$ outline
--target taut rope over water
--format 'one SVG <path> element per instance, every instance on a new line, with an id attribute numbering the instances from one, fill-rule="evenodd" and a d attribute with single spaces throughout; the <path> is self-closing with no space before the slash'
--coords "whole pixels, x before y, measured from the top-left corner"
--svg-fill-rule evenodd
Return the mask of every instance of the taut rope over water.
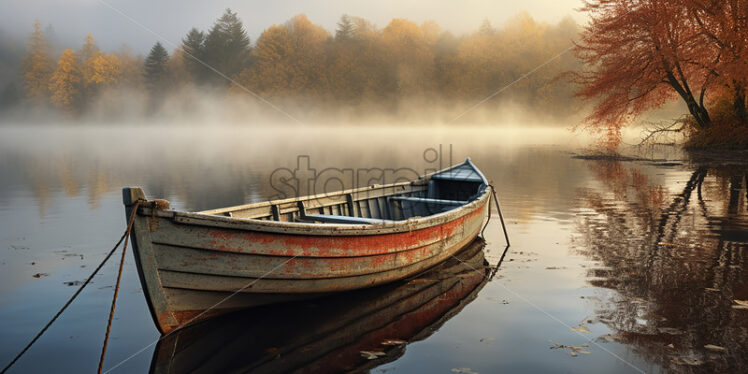
<path id="1" fill-rule="evenodd" d="M 510 246 L 510 243 L 504 220 L 499 201 L 497 197 L 495 187 L 491 184 L 489 184 L 493 197 L 493 201 L 495 201 L 501 224 L 505 237 L 507 248 Z M 491 208 L 490 204 L 491 200 L 489 197 L 489 207 L 488 218 L 484 226 L 481 231 L 481 237 L 485 237 L 484 234 L 485 229 L 490 221 L 491 217 Z"/>
<path id="2" fill-rule="evenodd" d="M 115 310 L 123 269 L 127 247 L 131 229 L 141 201 L 139 199 L 133 207 L 131 215 L 129 220 L 120 262 L 116 284 L 114 289 L 114 293 L 109 316 L 106 332 L 99 363 L 98 369 L 98 373 L 102 374 L 103 365 L 107 348 L 113 317 Z"/>
<path id="3" fill-rule="evenodd" d="M 12 361 L 3 368 L 0 374 L 5 374 L 28 350 L 44 333 L 57 319 L 64 311 L 77 297 L 114 253 L 121 243 L 125 240 L 125 249 L 127 244 L 126 240 L 129 236 L 140 201 L 137 201 L 129 219 L 128 226 L 126 230 L 114 246 L 108 253 L 101 263 L 97 266 L 90 276 L 85 280 L 81 286 L 70 298 L 54 316 L 20 352 L 15 357 Z M 111 321 L 111 316 L 110 314 L 109 324 L 107 328 L 107 337 L 108 337 Z M 120 264 L 120 275 L 122 271 L 122 264 Z M 99 372 L 101 372 L 101 363 L 99 364 Z M 117 284 L 119 287 L 119 274 Z M 112 305 L 112 313 L 114 309 L 114 305 Z M 115 301 L 116 299 L 116 288 L 115 290 Z M 124 249 L 123 251 L 123 261 L 124 259 Z M 102 353 L 102 362 L 103 360 L 103 351 Z"/>

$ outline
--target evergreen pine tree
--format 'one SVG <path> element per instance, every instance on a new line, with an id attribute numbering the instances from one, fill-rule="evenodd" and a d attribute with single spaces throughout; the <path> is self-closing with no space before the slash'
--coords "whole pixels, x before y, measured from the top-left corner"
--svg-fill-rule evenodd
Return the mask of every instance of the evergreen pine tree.
<path id="1" fill-rule="evenodd" d="M 166 69 L 166 64 L 169 58 L 168 52 L 158 41 L 152 48 L 144 63 L 144 75 L 146 88 L 152 93 L 159 93 L 163 91 L 165 87 Z"/>
<path id="2" fill-rule="evenodd" d="M 337 23 L 337 27 L 335 35 L 335 40 L 342 41 L 350 40 L 354 35 L 355 30 L 355 26 L 350 17 L 344 14 L 341 18 L 339 22 Z"/>
<path id="3" fill-rule="evenodd" d="M 229 9 L 219 18 L 209 32 L 204 41 L 204 62 L 224 75 L 228 77 L 233 77 L 248 65 L 250 52 L 250 41 L 237 14 Z M 229 85 L 229 83 L 222 77 L 212 72 L 209 75 L 209 80 L 217 84 Z"/>
<path id="4" fill-rule="evenodd" d="M 49 81 L 52 75 L 54 68 L 54 62 L 50 55 L 51 47 L 43 35 L 39 21 L 35 21 L 34 26 L 34 30 L 28 40 L 27 47 L 28 52 L 23 61 L 22 68 L 22 72 L 24 80 L 24 87 L 28 98 L 41 101 L 46 100 L 49 96 Z"/>
<path id="5" fill-rule="evenodd" d="M 494 34 L 496 30 L 493 27 L 491 23 L 488 19 L 484 19 L 480 27 L 479 28 L 479 34 L 485 35 L 489 35 Z"/>
<path id="6" fill-rule="evenodd" d="M 201 62 L 205 57 L 205 48 L 204 44 L 205 40 L 205 34 L 193 27 L 182 41 L 183 52 L 182 56 L 186 68 L 196 82 L 203 83 L 210 72 Z"/>

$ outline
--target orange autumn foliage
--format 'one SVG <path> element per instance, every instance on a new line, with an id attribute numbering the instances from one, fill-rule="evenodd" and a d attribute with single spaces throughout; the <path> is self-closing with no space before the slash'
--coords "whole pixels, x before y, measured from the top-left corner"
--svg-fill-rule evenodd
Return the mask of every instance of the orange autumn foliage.
<path id="1" fill-rule="evenodd" d="M 590 15 L 591 21 L 583 31 L 580 42 L 575 45 L 575 53 L 588 67 L 574 76 L 582 88 L 576 93 L 581 98 L 595 101 L 595 107 L 582 126 L 591 132 L 604 135 L 608 146 L 614 148 L 620 140 L 620 129 L 644 112 L 660 107 L 668 101 L 679 99 L 686 104 L 692 119 L 690 123 L 694 131 L 703 131 L 712 127 L 713 121 L 709 108 L 726 85 L 730 88 L 735 96 L 733 109 L 740 121 L 745 122 L 745 93 L 748 70 L 746 29 L 748 31 L 748 3 L 744 0 L 636 0 L 632 1 L 614 0 L 587 0 L 582 10 Z"/>
<path id="2" fill-rule="evenodd" d="M 83 79 L 81 70 L 76 54 L 70 49 L 65 49 L 62 53 L 55 70 L 50 80 L 49 89 L 52 93 L 50 101 L 68 114 L 73 114 L 76 109 L 78 98 L 80 94 L 80 87 Z"/>

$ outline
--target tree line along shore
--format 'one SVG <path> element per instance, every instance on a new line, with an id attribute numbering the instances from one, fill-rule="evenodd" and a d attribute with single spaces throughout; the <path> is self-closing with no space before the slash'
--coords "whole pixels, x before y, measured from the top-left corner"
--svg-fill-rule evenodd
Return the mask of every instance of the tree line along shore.
<path id="1" fill-rule="evenodd" d="M 118 90 L 143 90 L 154 102 L 187 86 L 197 87 L 218 95 L 246 94 L 245 89 L 281 106 L 287 101 L 353 108 L 368 106 L 384 112 L 396 112 L 403 103 L 416 99 L 434 104 L 459 101 L 471 102 L 489 95 L 499 87 L 515 80 L 556 53 L 560 46 L 569 46 L 579 31 L 578 24 L 568 18 L 555 25 L 538 22 L 524 12 L 499 29 L 486 21 L 468 35 L 456 36 L 432 21 L 418 23 L 396 18 L 380 29 L 364 18 L 343 15 L 332 33 L 315 24 L 304 15 L 295 16 L 283 24 L 269 26 L 252 42 L 237 14 L 227 9 L 208 31 L 192 28 L 171 51 L 161 42 L 156 42 L 145 57 L 136 56 L 127 50 L 110 53 L 99 50 L 92 35 L 88 35 L 80 48 L 63 50 L 56 58 L 51 55 L 52 48 L 45 39 L 41 25 L 37 22 L 28 40 L 27 53 L 22 64 L 23 102 L 49 104 L 70 116 L 82 115 L 99 95 Z M 522 105 L 542 107 L 544 112 L 558 116 L 568 116 L 577 109 L 571 82 L 554 80 L 561 72 L 578 67 L 577 59 L 568 54 L 557 64 L 516 84 L 511 95 L 511 102 Z"/>
<path id="2" fill-rule="evenodd" d="M 252 42 L 238 14 L 227 9 L 208 30 L 191 29 L 169 50 L 158 41 L 144 58 L 124 49 L 111 53 L 100 50 L 90 33 L 79 49 L 68 48 L 55 55 L 38 21 L 34 24 L 16 82 L 6 85 L 0 98 L 0 106 L 48 107 L 72 119 L 86 114 L 109 94 L 124 93 L 146 98 L 148 111 L 156 112 L 165 99 L 192 88 L 219 98 L 241 98 L 267 104 L 276 109 L 345 108 L 362 118 L 371 113 L 388 113 L 394 118 L 414 108 L 425 113 L 447 108 L 437 122 L 462 117 L 462 111 L 478 103 L 485 122 L 495 121 L 508 103 L 527 113 L 541 114 L 561 122 L 571 119 L 601 139 L 601 146 L 613 151 L 621 142 L 621 129 L 642 122 L 642 115 L 674 101 L 682 104 L 683 116 L 650 127 L 651 142 L 675 134 L 682 137 L 688 147 L 748 147 L 748 112 L 746 104 L 748 72 L 748 5 L 747 1 L 689 0 L 657 1 L 590 0 L 579 10 L 588 16 L 588 22 L 581 26 L 568 17 L 553 25 L 535 21 L 528 13 L 521 13 L 499 28 L 485 21 L 472 32 L 457 36 L 432 21 L 417 23 L 395 17 L 382 29 L 363 18 L 343 15 L 332 33 L 313 23 L 303 13 L 280 25 L 270 25 Z M 464 118 L 467 122 L 481 119 L 475 115 Z"/>

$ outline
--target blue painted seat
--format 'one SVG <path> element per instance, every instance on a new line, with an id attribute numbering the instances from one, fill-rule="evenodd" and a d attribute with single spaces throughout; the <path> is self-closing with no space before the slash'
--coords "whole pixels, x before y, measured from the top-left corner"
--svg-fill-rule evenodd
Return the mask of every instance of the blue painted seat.
<path id="1" fill-rule="evenodd" d="M 429 204 L 438 205 L 459 206 L 464 205 L 468 203 L 468 201 L 453 200 L 437 199 L 429 198 L 407 197 L 390 197 L 391 200 L 400 201 L 404 201 L 416 203 Z"/>
<path id="2" fill-rule="evenodd" d="M 298 218 L 298 220 L 312 222 L 324 222 L 328 223 L 351 224 L 371 224 L 378 223 L 393 222 L 390 220 L 382 219 L 368 218 L 345 216 L 336 215 L 318 214 L 308 214 Z"/>

